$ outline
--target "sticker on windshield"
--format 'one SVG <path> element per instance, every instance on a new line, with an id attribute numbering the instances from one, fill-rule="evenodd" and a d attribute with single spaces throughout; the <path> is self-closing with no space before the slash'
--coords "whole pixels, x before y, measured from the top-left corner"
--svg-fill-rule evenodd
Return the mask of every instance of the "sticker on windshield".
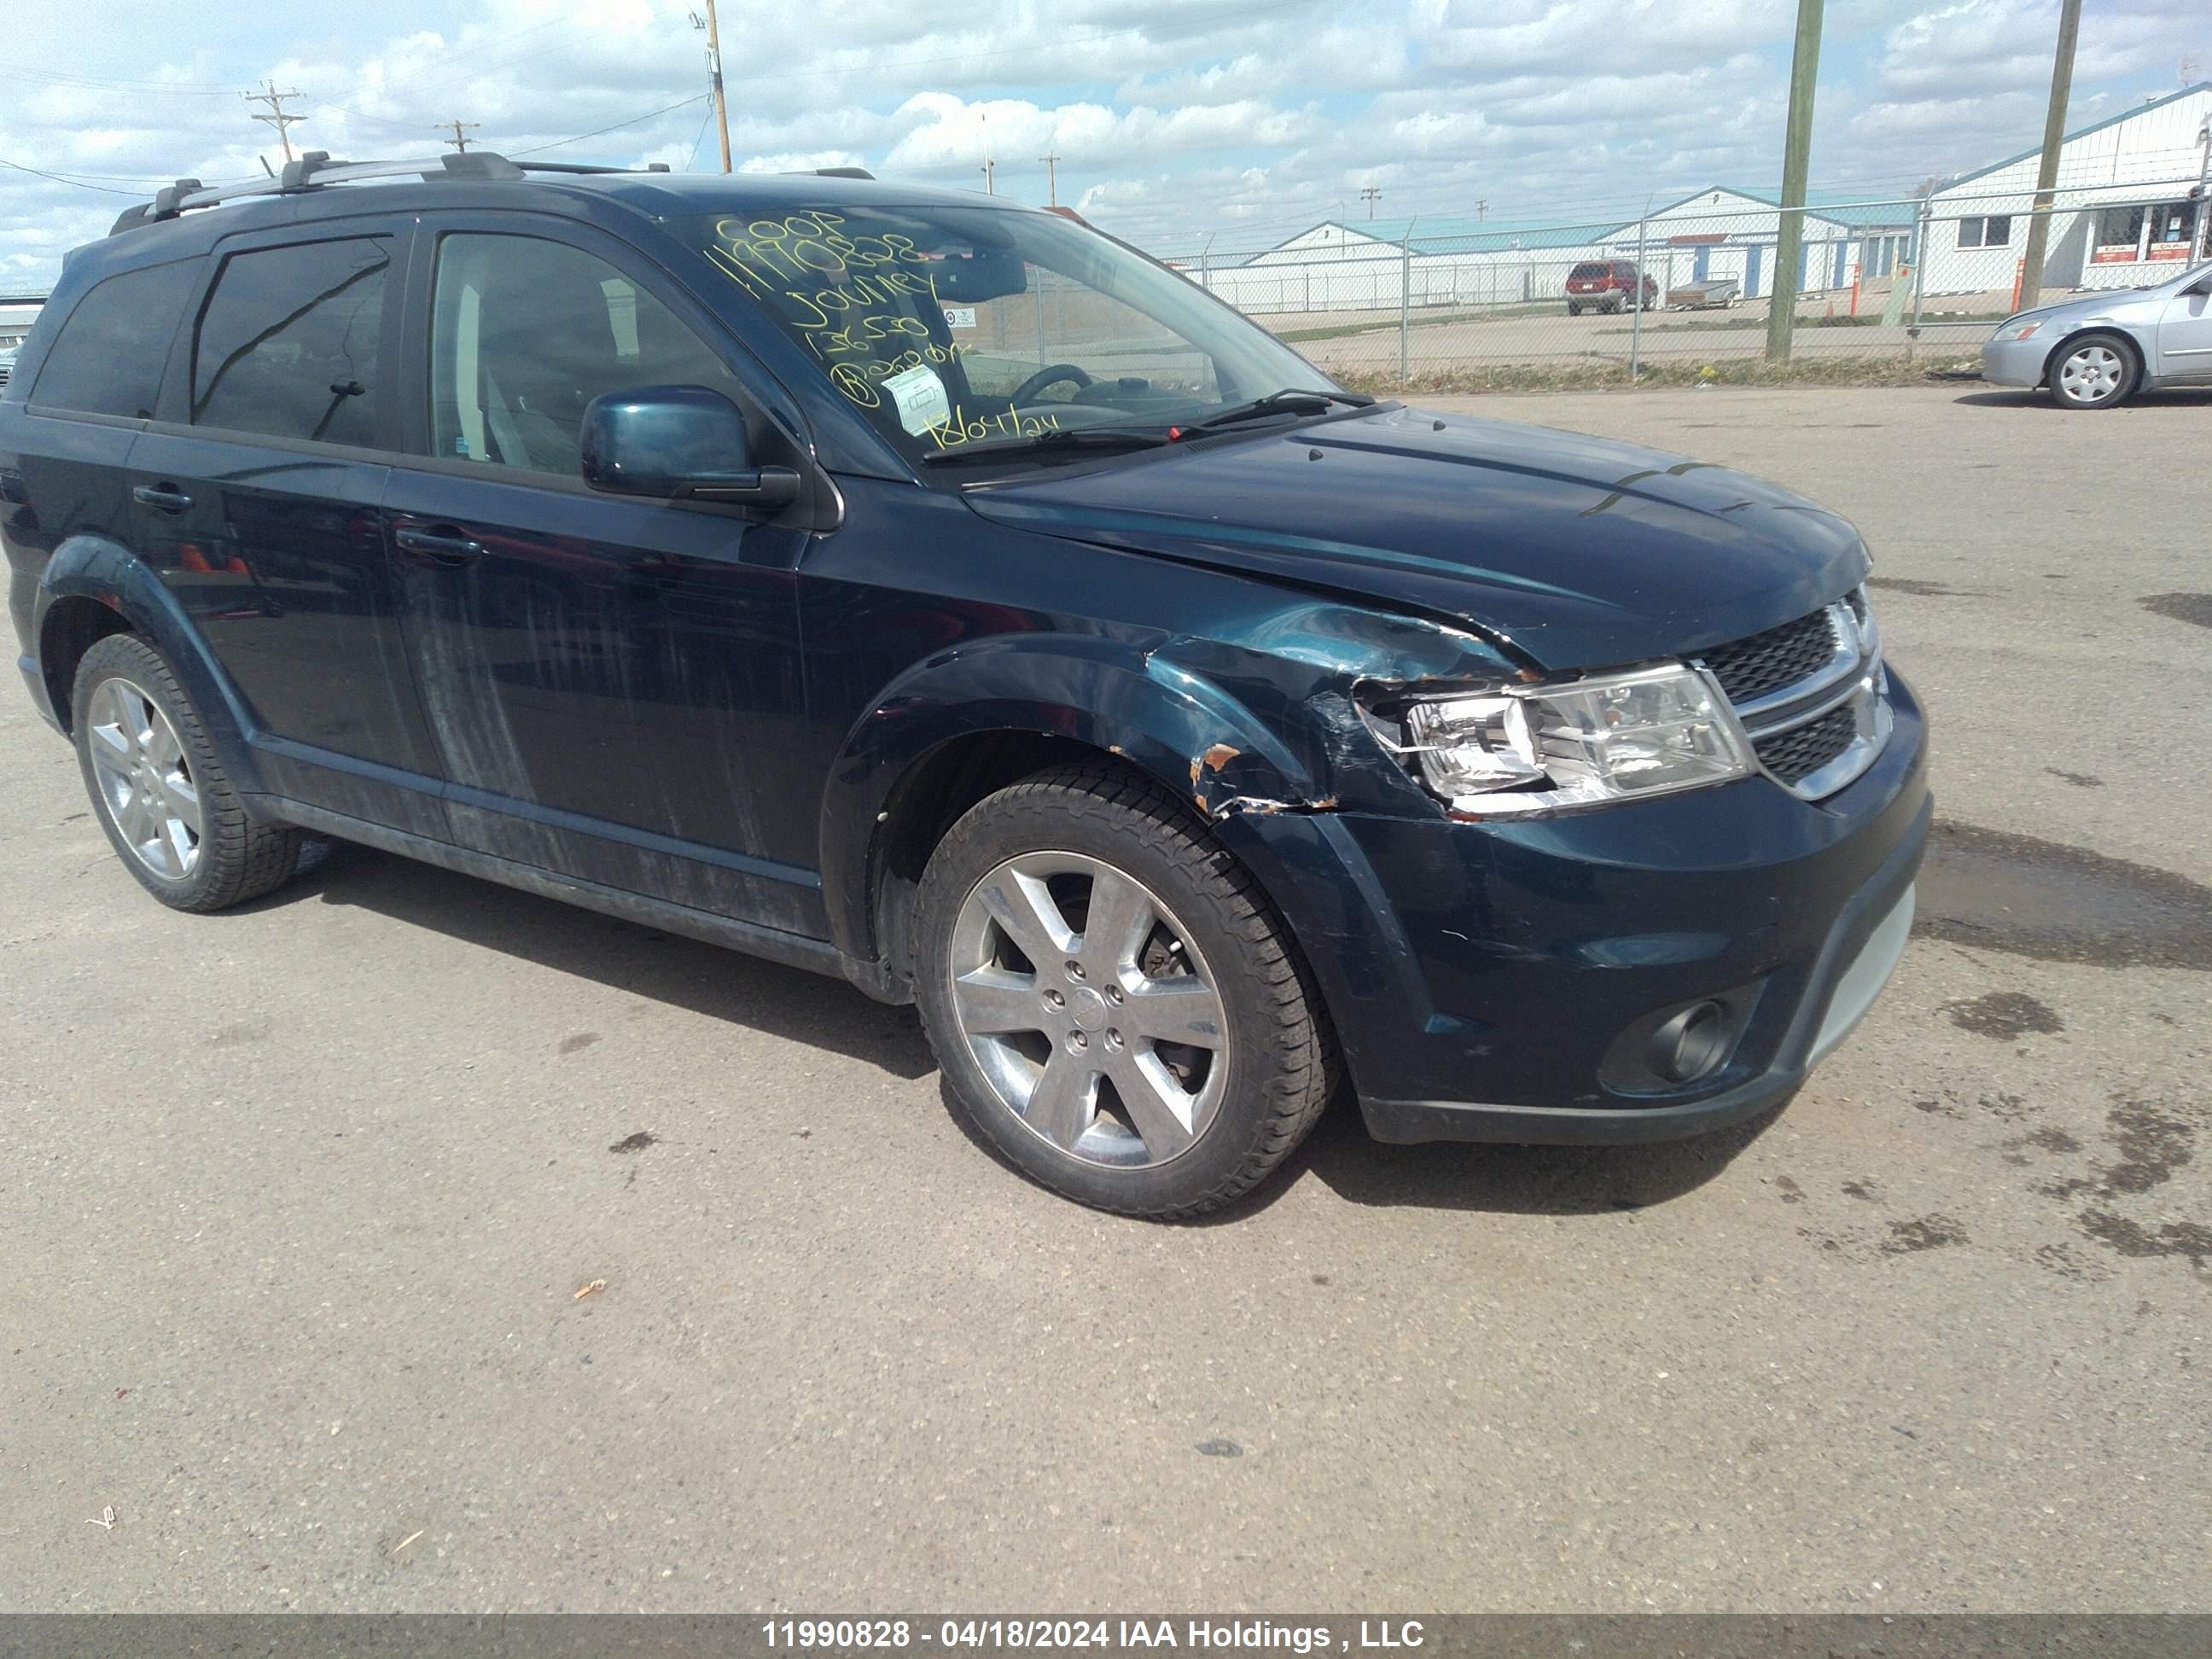
<path id="1" fill-rule="evenodd" d="M 976 308 L 972 307 L 945 307 L 944 313 L 948 326 L 957 330 L 971 330 L 976 326 Z"/>
<path id="2" fill-rule="evenodd" d="M 944 383 L 935 371 L 927 365 L 918 365 L 882 380 L 882 390 L 889 394 L 896 407 L 901 425 L 909 434 L 917 435 L 945 424 L 951 419 L 951 407 Z"/>

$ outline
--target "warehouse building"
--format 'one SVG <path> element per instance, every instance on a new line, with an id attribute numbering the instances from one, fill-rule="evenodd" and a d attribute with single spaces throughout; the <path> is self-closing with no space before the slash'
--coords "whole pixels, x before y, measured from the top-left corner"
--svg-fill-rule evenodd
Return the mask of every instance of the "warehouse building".
<path id="1" fill-rule="evenodd" d="M 2057 174 L 2058 189 L 2040 281 L 2046 289 L 2130 287 L 2153 281 L 2193 258 L 2212 258 L 2212 214 L 2205 205 L 2208 174 L 2212 174 L 2212 82 L 2201 82 L 2075 131 L 2063 139 Z M 1950 293 L 2009 289 L 2025 252 L 2040 150 L 2028 151 L 1954 179 L 1933 194 L 1925 283 L 1929 292 Z"/>
<path id="2" fill-rule="evenodd" d="M 1184 267 L 1222 298 L 1255 315 L 1396 309 L 1403 290 L 1409 307 L 1493 306 L 1564 300 L 1566 278 L 1577 264 L 1594 259 L 1638 258 L 1664 292 L 1686 283 L 1730 277 L 1747 298 L 1771 292 L 1780 217 L 1778 194 L 1743 186 L 1714 185 L 1685 197 L 1641 220 L 1570 226 L 1514 226 L 1446 217 L 1322 222 L 1276 246 L 1236 264 Z M 1843 290 L 1856 277 L 1886 276 L 1909 258 L 1913 235 L 1914 205 L 1826 205 L 1832 195 L 1814 194 L 1808 203 L 1801 250 L 1802 293 Z"/>
<path id="3" fill-rule="evenodd" d="M 1613 222 L 1577 227 L 1505 225 L 1440 216 L 1425 218 L 1369 220 L 1349 224 L 1328 220 L 1263 252 L 1224 266 L 1185 267 L 1220 297 L 1255 315 L 1397 308 L 1403 290 L 1412 306 L 1498 305 L 1560 297 L 1567 271 L 1578 261 L 1600 256 L 1598 245 L 1619 228 Z"/>
<path id="4" fill-rule="evenodd" d="M 20 344 L 27 337 L 45 301 L 45 295 L 0 295 L 0 349 Z"/>
<path id="5" fill-rule="evenodd" d="M 1716 185 L 1689 195 L 1616 232 L 1606 251 L 1614 257 L 1635 258 L 1640 228 L 1644 266 L 1666 290 L 1680 283 L 1731 278 L 1745 298 L 1771 293 L 1781 219 L 1778 192 L 1738 185 Z M 1916 208 L 1911 204 L 1864 204 L 1838 191 L 1808 191 L 1800 249 L 1800 293 L 1844 291 L 1854 280 L 1887 277 L 1911 259 Z"/>

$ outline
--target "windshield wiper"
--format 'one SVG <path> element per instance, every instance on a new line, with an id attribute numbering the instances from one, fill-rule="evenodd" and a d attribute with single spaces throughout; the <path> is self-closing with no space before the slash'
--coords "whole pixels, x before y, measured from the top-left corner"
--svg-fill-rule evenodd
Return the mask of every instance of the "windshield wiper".
<path id="1" fill-rule="evenodd" d="M 1161 447 L 1170 441 L 1163 432 L 1100 427 L 1052 429 L 1025 436 L 962 443 L 921 455 L 919 464 L 924 466 L 942 465 L 967 460 L 1079 449 L 1126 450 Z"/>
<path id="2" fill-rule="evenodd" d="M 1279 413 L 1318 414 L 1325 412 L 1331 404 L 1339 403 L 1353 407 L 1368 407 L 1376 401 L 1372 396 L 1353 392 L 1286 388 L 1222 410 L 1202 420 L 1176 427 L 1177 436 L 1208 432 L 1243 422 Z"/>

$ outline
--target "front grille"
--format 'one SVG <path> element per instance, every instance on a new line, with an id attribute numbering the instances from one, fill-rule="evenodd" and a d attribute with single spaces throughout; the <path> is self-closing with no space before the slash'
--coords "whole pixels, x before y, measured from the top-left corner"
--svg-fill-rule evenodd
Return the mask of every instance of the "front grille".
<path id="1" fill-rule="evenodd" d="M 1857 734 L 1857 714 L 1849 703 L 1814 720 L 1758 741 L 1755 747 L 1762 765 L 1782 783 L 1793 787 L 1841 756 Z"/>
<path id="2" fill-rule="evenodd" d="M 1836 652 L 1836 635 L 1827 611 L 1824 609 L 1763 632 L 1712 648 L 1700 654 L 1732 703 L 1740 705 L 1808 678 L 1826 666 Z"/>
<path id="3" fill-rule="evenodd" d="M 0 386 L 3 386 L 9 383 L 11 373 L 11 365 L 5 362 L 0 362 Z"/>
<path id="4" fill-rule="evenodd" d="M 1809 800 L 1834 793 L 1863 773 L 1887 741 L 1891 726 L 1873 621 L 1862 592 L 1844 600 L 1768 630 L 1711 648 L 1698 656 L 1744 720 L 1760 767 L 1774 780 Z"/>

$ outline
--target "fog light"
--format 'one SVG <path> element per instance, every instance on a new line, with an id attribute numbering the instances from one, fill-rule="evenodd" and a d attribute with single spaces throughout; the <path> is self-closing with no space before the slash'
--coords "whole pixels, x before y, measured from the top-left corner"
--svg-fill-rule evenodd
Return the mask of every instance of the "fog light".
<path id="1" fill-rule="evenodd" d="M 1692 1082 L 1712 1071 L 1724 1060 L 1728 1048 L 1729 1028 L 1722 1006 L 1710 1000 L 1694 1004 L 1669 1018 L 1652 1034 L 1646 1048 L 1647 1064 L 1660 1076 L 1677 1085 Z"/>

